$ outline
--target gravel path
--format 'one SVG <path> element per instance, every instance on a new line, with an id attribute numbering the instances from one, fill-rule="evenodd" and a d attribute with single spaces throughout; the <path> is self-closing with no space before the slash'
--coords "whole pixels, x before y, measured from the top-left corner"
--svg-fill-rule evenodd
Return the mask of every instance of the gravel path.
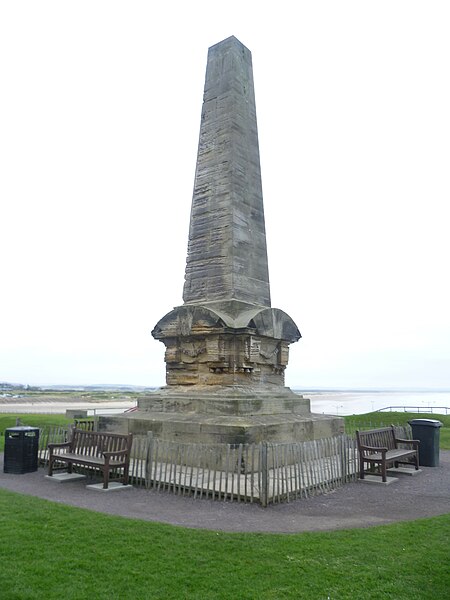
<path id="1" fill-rule="evenodd" d="M 61 484 L 45 478 L 46 470 L 41 468 L 35 473 L 17 475 L 3 473 L 3 455 L 0 455 L 0 488 L 35 496 L 53 501 L 113 515 L 190 527 L 233 532 L 258 532 L 291 533 L 365 527 L 450 513 L 450 451 L 441 451 L 439 467 L 422 467 L 422 472 L 416 476 L 399 475 L 399 480 L 387 486 L 358 482 L 349 484 L 329 494 L 268 507 L 264 509 L 257 505 L 181 497 L 166 493 L 135 488 L 105 493 L 86 489 L 85 482 L 80 481 Z"/>

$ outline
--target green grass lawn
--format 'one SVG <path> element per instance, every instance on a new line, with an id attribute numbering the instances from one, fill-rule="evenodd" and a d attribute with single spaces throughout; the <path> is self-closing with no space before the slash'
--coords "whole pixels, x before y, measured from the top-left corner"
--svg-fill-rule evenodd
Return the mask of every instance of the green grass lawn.
<path id="1" fill-rule="evenodd" d="M 35 427 L 60 426 L 64 426 L 73 422 L 73 419 L 67 418 L 63 415 L 59 414 L 22 414 L 0 413 L 0 451 L 4 451 L 4 434 L 6 429 L 16 425 L 16 419 L 20 418 L 22 424 Z"/>
<path id="2" fill-rule="evenodd" d="M 447 599 L 450 583 L 449 541 L 450 533 L 450 515 L 365 529 L 289 535 L 259 534 L 241 534 L 189 529 L 104 515 L 6 491 L 0 489 L 0 595 L 2 600 L 61 599 L 219 599 L 383 599 L 406 600 Z"/>
<path id="3" fill-rule="evenodd" d="M 414 418 L 430 418 L 439 420 L 444 424 L 440 431 L 440 449 L 450 449 L 450 415 L 430 414 L 416 414 L 400 412 L 373 412 L 365 414 L 348 416 L 344 417 L 346 425 L 346 430 L 349 434 L 362 425 L 368 424 L 372 427 L 383 426 L 393 424 L 405 424 L 410 420 Z M 27 425 L 42 427 L 53 425 L 65 425 L 74 421 L 66 418 L 64 415 L 52 414 L 14 414 L 0 413 L 0 451 L 3 451 L 4 445 L 4 432 L 6 428 L 15 426 L 17 416 L 21 418 L 22 422 Z"/>
<path id="4" fill-rule="evenodd" d="M 104 515 L 0 490 L 0 596 L 2 600 L 62 599 L 66 600 L 99 599 L 270 599 L 372 599 L 415 600 L 448 598 L 450 586 L 450 515 L 366 529 L 291 535 L 256 534 L 236 534 L 188 529 Z M 348 428 L 370 422 L 372 426 L 406 422 L 415 416 L 407 413 L 370 413 L 346 418 Z M 32 426 L 63 425 L 71 421 L 60 415 L 21 415 L 23 422 Z M 450 448 L 450 416 L 420 414 L 420 418 L 436 418 L 444 423 L 441 433 L 441 448 Z M 0 415 L 0 432 L 15 425 L 16 415 Z"/>
<path id="5" fill-rule="evenodd" d="M 439 420 L 443 425 L 440 429 L 440 449 L 450 449 L 450 415 L 417 413 L 393 412 L 372 412 L 367 414 L 347 416 L 345 418 L 346 433 L 352 433 L 361 426 L 368 425 L 373 428 L 387 426 L 393 424 L 399 425 L 406 424 L 412 419 L 419 418 Z"/>

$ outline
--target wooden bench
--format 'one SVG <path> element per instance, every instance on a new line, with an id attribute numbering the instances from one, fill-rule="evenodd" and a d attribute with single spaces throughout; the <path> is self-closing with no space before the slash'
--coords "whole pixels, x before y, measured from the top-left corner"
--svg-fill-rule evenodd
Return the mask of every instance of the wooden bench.
<path id="1" fill-rule="evenodd" d="M 49 443 L 49 468 L 48 475 L 52 476 L 55 463 L 66 463 L 68 467 L 68 472 L 72 473 L 73 464 L 100 469 L 103 474 L 103 488 L 108 489 L 110 471 L 123 468 L 123 475 L 119 480 L 128 485 L 130 456 L 132 441 L 132 434 L 122 434 L 74 429 L 70 441 L 63 443 Z"/>
<path id="2" fill-rule="evenodd" d="M 418 449 L 420 441 L 416 440 L 403 439 L 395 437 L 395 430 L 394 426 L 377 429 L 362 431 L 356 431 L 357 442 L 359 454 L 360 468 L 360 479 L 364 479 L 365 472 L 364 468 L 365 462 L 372 466 L 379 464 L 381 467 L 382 482 L 387 482 L 387 471 L 388 465 L 409 464 L 413 463 L 417 471 L 419 468 Z M 405 448 L 399 447 L 399 444 L 409 445 L 409 448 Z"/>

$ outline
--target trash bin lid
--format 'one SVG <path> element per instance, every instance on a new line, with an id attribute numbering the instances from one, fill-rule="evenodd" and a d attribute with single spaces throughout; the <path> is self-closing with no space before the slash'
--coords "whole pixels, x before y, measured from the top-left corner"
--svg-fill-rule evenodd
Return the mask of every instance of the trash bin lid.
<path id="1" fill-rule="evenodd" d="M 444 425 L 439 420 L 429 419 L 414 419 L 410 421 L 409 422 L 410 425 L 419 425 L 431 427 L 441 427 Z"/>
<path id="2" fill-rule="evenodd" d="M 7 431 L 15 431 L 19 432 L 24 431 L 35 431 L 39 429 L 38 427 L 26 426 L 16 426 L 5 429 L 5 433 Z"/>

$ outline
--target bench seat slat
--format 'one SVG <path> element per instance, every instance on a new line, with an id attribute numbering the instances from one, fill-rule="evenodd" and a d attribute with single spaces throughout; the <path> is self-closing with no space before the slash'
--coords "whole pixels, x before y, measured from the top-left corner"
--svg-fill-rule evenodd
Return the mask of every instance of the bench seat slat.
<path id="1" fill-rule="evenodd" d="M 416 455 L 416 450 L 406 450 L 398 449 L 396 450 L 388 450 L 386 454 L 386 459 L 389 463 L 389 461 L 393 461 L 398 458 Z M 376 453 L 364 454 L 365 458 L 373 460 L 382 460 L 382 452 L 374 452 Z"/>
<path id="2" fill-rule="evenodd" d="M 56 460 L 58 460 L 66 462 L 70 461 L 77 464 L 97 466 L 101 466 L 105 465 L 105 457 L 89 456 L 81 456 L 75 453 L 65 453 L 63 454 L 56 454 L 55 456 Z M 124 466 L 126 460 L 125 458 L 122 460 L 110 460 L 108 464 L 112 467 L 117 467 Z"/>

